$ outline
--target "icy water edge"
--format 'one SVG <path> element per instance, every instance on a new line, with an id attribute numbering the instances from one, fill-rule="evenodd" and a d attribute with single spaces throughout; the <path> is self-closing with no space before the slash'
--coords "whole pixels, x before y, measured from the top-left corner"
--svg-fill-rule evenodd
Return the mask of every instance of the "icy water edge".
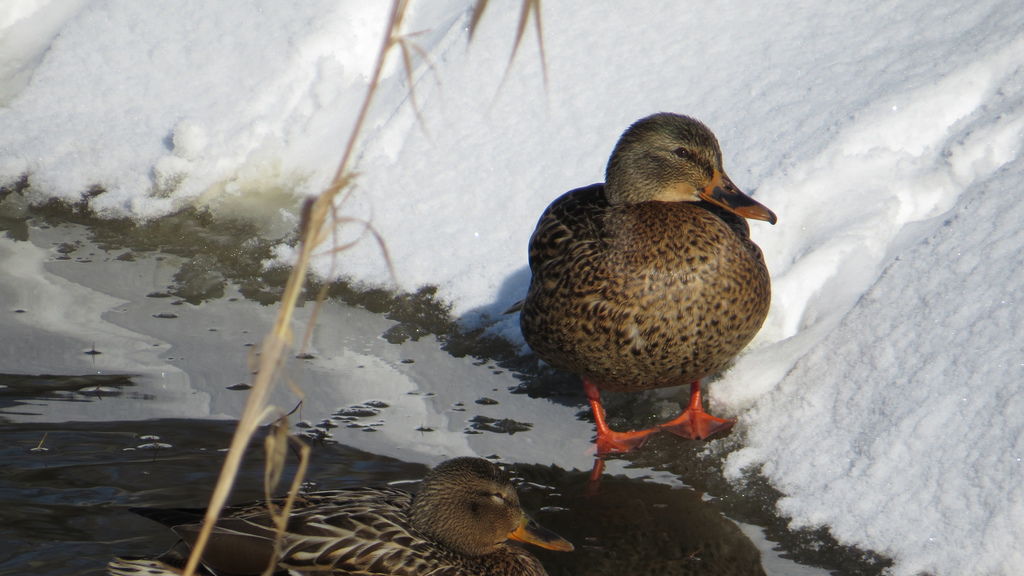
<path id="1" fill-rule="evenodd" d="M 213 486 L 250 378 L 250 358 L 272 322 L 285 271 L 261 270 L 269 245 L 244 224 L 230 225 L 190 211 L 142 226 L 95 219 L 64 206 L 28 207 L 11 192 L 0 198 L 1 326 L 0 402 L 3 460 L 0 484 L 3 517 L 0 574 L 100 574 L 112 554 L 157 554 L 174 542 L 168 530 L 128 512 L 129 506 L 202 506 Z M 503 342 L 461 329 L 426 289 L 413 296 L 360 291 L 338 284 L 318 317 L 311 348 L 291 362 L 287 372 L 306 394 L 302 402 L 288 390 L 279 391 L 273 401 L 286 411 L 297 405 L 295 430 L 314 446 L 309 481 L 323 489 L 412 480 L 445 457 L 475 454 L 515 466 L 525 505 L 543 523 L 577 544 L 575 554 L 537 553 L 551 574 L 879 574 L 888 563 L 882 558 L 836 545 L 824 530 L 791 532 L 772 510 L 778 495 L 753 474 L 743 486 L 730 485 L 719 476 L 721 458 L 739 442 L 738 434 L 706 444 L 659 437 L 635 455 L 610 461 L 596 495 L 588 487 L 592 423 L 577 381 L 571 376 L 538 369 L 535 360 Z M 630 396 L 610 399 L 615 427 L 641 426 L 678 408 L 673 400 Z M 257 440 L 231 500 L 244 501 L 262 497 L 261 456 Z M 305 327 L 312 305 L 299 310 L 298 322 Z"/>

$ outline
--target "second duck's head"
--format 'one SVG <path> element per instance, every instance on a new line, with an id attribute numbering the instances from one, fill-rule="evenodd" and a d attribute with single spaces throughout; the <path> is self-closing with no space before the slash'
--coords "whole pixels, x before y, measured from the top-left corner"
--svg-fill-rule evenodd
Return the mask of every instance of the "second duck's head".
<path id="1" fill-rule="evenodd" d="M 553 550 L 572 551 L 572 544 L 532 521 L 521 508 L 516 491 L 507 474 L 492 462 L 478 458 L 463 457 L 442 462 L 425 477 L 419 491 L 414 498 L 410 512 L 411 523 L 420 533 L 454 551 L 469 556 L 479 556 L 494 552 L 509 539 L 525 542 Z"/>
<path id="2" fill-rule="evenodd" d="M 609 203 L 613 205 L 654 201 L 673 202 L 690 202 L 707 201 L 744 217 L 776 223 L 776 216 L 769 209 L 746 195 L 733 184 L 723 169 L 721 151 L 716 137 L 704 124 L 690 117 L 671 113 L 658 113 L 637 121 L 625 131 L 614 148 L 606 170 L 605 190 Z"/>

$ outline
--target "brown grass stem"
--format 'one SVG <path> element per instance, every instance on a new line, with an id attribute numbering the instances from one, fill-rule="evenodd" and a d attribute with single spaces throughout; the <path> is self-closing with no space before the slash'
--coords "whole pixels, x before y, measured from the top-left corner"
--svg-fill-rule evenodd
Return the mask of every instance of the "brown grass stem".
<path id="1" fill-rule="evenodd" d="M 407 4 L 406 0 L 394 0 L 386 28 L 385 35 L 366 94 L 331 185 L 315 199 L 310 209 L 302 235 L 298 257 L 289 276 L 272 330 L 263 340 L 258 370 L 204 518 L 203 525 L 183 572 L 183 576 L 193 576 L 215 525 L 232 489 L 246 449 L 257 429 L 269 413 L 268 399 L 292 344 L 292 324 L 295 307 L 303 288 L 313 251 L 325 237 L 324 228 L 333 213 L 335 197 L 348 187 L 349 177 L 348 167 L 360 132 L 377 89 L 385 60 L 399 29 Z M 300 486 L 305 468 L 301 463 L 293 485 Z"/>

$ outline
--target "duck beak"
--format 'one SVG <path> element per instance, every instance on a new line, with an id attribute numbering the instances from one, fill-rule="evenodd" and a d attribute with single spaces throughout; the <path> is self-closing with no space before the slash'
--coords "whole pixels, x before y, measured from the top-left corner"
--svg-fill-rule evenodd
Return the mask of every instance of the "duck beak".
<path id="1" fill-rule="evenodd" d="M 766 207 L 739 190 L 723 172 L 716 169 L 711 182 L 698 195 L 704 200 L 726 209 L 744 218 L 762 220 L 775 225 L 777 219 L 774 213 Z"/>
<path id="2" fill-rule="evenodd" d="M 541 526 L 529 517 L 524 515 L 519 525 L 513 532 L 509 533 L 508 538 L 514 540 L 531 544 L 550 550 L 570 552 L 574 550 L 573 544 L 549 530 Z"/>

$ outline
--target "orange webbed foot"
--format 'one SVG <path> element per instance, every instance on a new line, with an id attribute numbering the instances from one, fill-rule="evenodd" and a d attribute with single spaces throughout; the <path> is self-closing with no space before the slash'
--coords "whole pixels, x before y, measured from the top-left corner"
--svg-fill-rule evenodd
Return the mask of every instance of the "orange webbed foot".
<path id="1" fill-rule="evenodd" d="M 735 423 L 735 419 L 727 419 L 719 418 L 702 411 L 695 413 L 688 409 L 677 418 L 659 427 L 663 430 L 672 433 L 684 438 L 699 440 L 706 439 L 716 434 L 725 432 L 731 429 Z"/>
<path id="2" fill-rule="evenodd" d="M 604 409 L 600 402 L 599 390 L 596 385 L 588 380 L 583 379 L 584 388 L 594 416 L 597 433 L 595 442 L 597 457 L 615 453 L 625 453 L 637 448 L 646 442 L 650 435 L 660 430 L 656 428 L 636 431 L 618 432 L 610 429 L 606 423 Z"/>
<path id="3" fill-rule="evenodd" d="M 691 385 L 691 395 L 689 406 L 675 419 L 660 426 L 659 429 L 675 434 L 684 438 L 697 440 L 706 439 L 713 435 L 726 432 L 732 428 L 736 421 L 735 419 L 723 419 L 707 413 L 703 410 L 700 384 L 698 380 Z"/>
<path id="4" fill-rule="evenodd" d="M 596 454 L 600 456 L 617 453 L 625 453 L 642 446 L 652 434 L 658 431 L 657 429 L 650 429 L 637 431 L 619 432 L 608 429 L 603 431 L 599 428 L 595 442 L 596 448 Z"/>

